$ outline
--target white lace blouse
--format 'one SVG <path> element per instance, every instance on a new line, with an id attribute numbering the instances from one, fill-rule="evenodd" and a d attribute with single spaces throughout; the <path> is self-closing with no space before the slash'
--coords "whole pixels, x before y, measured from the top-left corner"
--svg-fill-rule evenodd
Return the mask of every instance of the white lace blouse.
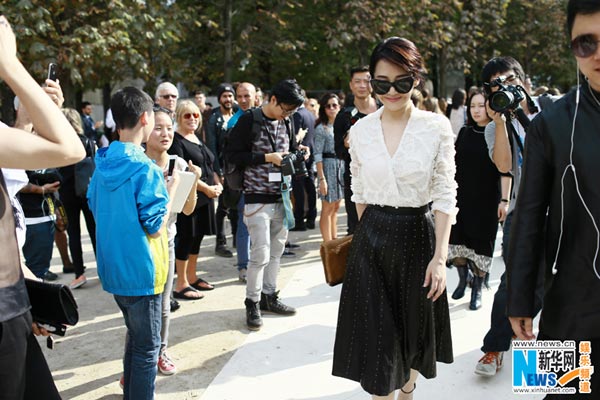
<path id="1" fill-rule="evenodd" d="M 349 150 L 352 160 L 350 165 L 351 173 L 352 202 L 397 207 L 420 207 L 433 201 L 432 210 L 437 210 L 452 216 L 457 214 L 456 203 L 455 160 L 454 135 L 449 121 L 445 116 L 413 108 L 411 115 L 395 154 L 390 156 L 385 145 L 381 122 L 381 117 L 384 107 L 358 121 L 349 132 L 350 146 Z"/>

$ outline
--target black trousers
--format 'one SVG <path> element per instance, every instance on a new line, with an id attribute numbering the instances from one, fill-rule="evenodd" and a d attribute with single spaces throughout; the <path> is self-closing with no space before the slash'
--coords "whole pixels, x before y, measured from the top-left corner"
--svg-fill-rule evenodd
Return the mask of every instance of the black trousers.
<path id="1" fill-rule="evenodd" d="M 501 275 L 501 280 L 494 298 L 491 316 L 491 325 L 489 330 L 484 339 L 481 349 L 484 352 L 501 352 L 509 350 L 513 334 L 513 330 L 507 315 L 507 296 L 506 271 Z M 512 212 L 507 217 L 503 225 L 502 255 L 506 263 L 509 241 L 510 230 L 513 214 Z M 543 269 L 541 266 L 538 273 L 538 280 L 536 288 L 535 305 L 535 313 L 538 314 L 542 307 L 544 287 L 543 286 Z"/>
<path id="2" fill-rule="evenodd" d="M 308 176 L 302 177 L 294 177 L 292 181 L 292 191 L 295 200 L 294 207 L 294 215 L 296 224 L 300 226 L 304 225 L 305 221 L 314 223 L 317 215 L 316 201 L 317 197 L 313 174 L 309 172 Z M 308 209 L 305 214 L 305 202 L 308 202 Z"/>
<path id="3" fill-rule="evenodd" d="M 85 222 L 95 254 L 96 254 L 96 227 L 94 217 L 87 204 L 87 199 L 76 196 L 74 193 L 65 192 L 61 192 L 61 198 L 66 210 L 68 220 L 67 231 L 69 239 L 69 248 L 73 264 L 75 270 L 76 278 L 84 274 L 84 268 L 81 238 L 80 213 L 83 212 Z"/>
<path id="4" fill-rule="evenodd" d="M 0 400 L 45 399 L 52 400 L 61 399 L 44 356 L 38 343 L 31 330 L 32 322 L 30 313 L 28 312 L 22 315 L 0 324 Z"/>
<path id="5" fill-rule="evenodd" d="M 344 182 L 344 197 L 345 207 L 347 215 L 347 230 L 348 234 L 353 234 L 355 230 L 358 223 L 358 215 L 356 209 L 355 203 L 351 199 L 352 195 L 351 184 L 350 161 L 345 161 Z"/>
<path id="6" fill-rule="evenodd" d="M 226 245 L 225 221 L 225 217 L 229 217 L 231 225 L 232 231 L 232 236 L 235 237 L 236 236 L 238 220 L 238 213 L 236 208 L 229 208 L 225 207 L 223 199 L 223 195 L 220 195 L 218 199 L 218 204 L 216 212 L 216 218 L 217 238 L 216 245 Z"/>

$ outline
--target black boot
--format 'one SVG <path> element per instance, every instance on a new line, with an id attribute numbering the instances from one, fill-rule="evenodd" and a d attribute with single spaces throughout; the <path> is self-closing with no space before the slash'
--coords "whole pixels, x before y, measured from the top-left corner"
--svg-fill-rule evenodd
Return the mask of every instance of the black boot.
<path id="1" fill-rule="evenodd" d="M 261 292 L 260 306 L 260 310 L 266 312 L 270 312 L 275 314 L 284 315 L 293 315 L 297 312 L 293 307 L 286 305 L 280 301 L 278 296 L 279 292 L 278 291 L 270 295 Z"/>
<path id="2" fill-rule="evenodd" d="M 458 285 L 453 293 L 451 297 L 456 300 L 460 299 L 464 296 L 467 283 L 467 278 L 469 271 L 466 266 L 456 266 L 458 273 L 459 277 L 459 281 Z"/>
<path id="3" fill-rule="evenodd" d="M 217 237 L 216 245 L 215 250 L 215 254 L 221 257 L 229 258 L 233 257 L 233 253 L 227 248 L 226 243 L 226 237 L 222 236 L 224 237 Z"/>
<path id="4" fill-rule="evenodd" d="M 470 299 L 469 310 L 477 310 L 481 308 L 482 304 L 482 285 L 484 278 L 475 275 L 472 282 L 471 301 Z"/>
<path id="5" fill-rule="evenodd" d="M 254 302 L 246 297 L 245 302 L 246 314 L 246 318 L 247 326 L 249 330 L 254 331 L 260 330 L 263 324 L 261 313 L 259 307 L 259 302 Z"/>

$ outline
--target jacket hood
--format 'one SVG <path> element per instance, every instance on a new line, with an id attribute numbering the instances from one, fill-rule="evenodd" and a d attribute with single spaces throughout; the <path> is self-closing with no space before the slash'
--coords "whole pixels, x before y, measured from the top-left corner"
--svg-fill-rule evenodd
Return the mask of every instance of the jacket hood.
<path id="1" fill-rule="evenodd" d="M 95 159 L 96 167 L 95 173 L 99 174 L 101 178 L 101 184 L 111 191 L 115 190 L 141 169 L 147 168 L 147 157 L 144 152 L 142 147 L 132 143 L 126 143 L 115 141 L 108 147 L 98 149 Z"/>

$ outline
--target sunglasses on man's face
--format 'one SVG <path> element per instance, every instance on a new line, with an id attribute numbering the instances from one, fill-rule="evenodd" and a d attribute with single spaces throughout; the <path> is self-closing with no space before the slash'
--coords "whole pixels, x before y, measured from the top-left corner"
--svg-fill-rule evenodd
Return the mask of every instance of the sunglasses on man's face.
<path id="1" fill-rule="evenodd" d="M 171 99 L 177 99 L 178 96 L 173 94 L 167 94 L 159 96 L 166 100 Z"/>
<path id="2" fill-rule="evenodd" d="M 578 36 L 571 41 L 571 48 L 575 56 L 581 58 L 587 58 L 595 54 L 598 48 L 598 44 L 600 41 L 596 35 L 592 34 L 586 34 Z"/>
<path id="3" fill-rule="evenodd" d="M 183 116 L 184 119 L 191 119 L 192 117 L 196 119 L 198 119 L 200 115 L 199 113 L 185 113 Z"/>
<path id="4" fill-rule="evenodd" d="M 370 82 L 374 92 L 379 95 L 383 95 L 388 93 L 393 86 L 397 93 L 403 94 L 407 93 L 413 88 L 414 82 L 414 78 L 411 76 L 406 76 L 401 78 L 400 78 L 393 82 L 387 81 L 388 80 L 373 79 L 372 78 Z"/>

